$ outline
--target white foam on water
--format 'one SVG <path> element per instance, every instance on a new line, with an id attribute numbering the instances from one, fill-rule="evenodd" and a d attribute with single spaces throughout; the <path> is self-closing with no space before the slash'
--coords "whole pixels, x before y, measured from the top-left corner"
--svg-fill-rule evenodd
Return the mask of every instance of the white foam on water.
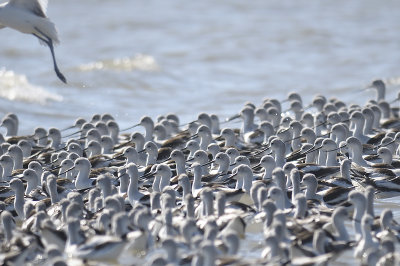
<path id="1" fill-rule="evenodd" d="M 81 65 L 79 66 L 79 70 L 83 71 L 106 70 L 131 71 L 131 70 L 152 71 L 158 71 L 159 67 L 154 57 L 147 55 L 142 54 L 138 54 L 132 57 L 127 57 L 103 60 Z"/>
<path id="2" fill-rule="evenodd" d="M 386 83 L 387 83 L 391 85 L 400 85 L 400 77 L 393 77 L 388 79 L 387 78 Z"/>
<path id="3" fill-rule="evenodd" d="M 4 68 L 0 68 L 0 97 L 13 101 L 18 101 L 25 102 L 36 103 L 44 105 L 49 101 L 63 101 L 63 96 L 47 91 L 41 87 L 30 84 L 25 75 L 19 75 L 12 71 L 8 70 Z"/>

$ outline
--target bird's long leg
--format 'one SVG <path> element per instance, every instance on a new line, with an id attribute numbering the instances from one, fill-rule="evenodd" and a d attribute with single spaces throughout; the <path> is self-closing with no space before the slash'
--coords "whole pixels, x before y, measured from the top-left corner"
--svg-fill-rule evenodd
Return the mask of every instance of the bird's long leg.
<path id="1" fill-rule="evenodd" d="M 45 37 L 45 38 L 42 37 L 34 33 L 32 34 L 35 36 L 40 40 L 47 44 L 50 49 L 53 61 L 54 67 L 54 69 L 58 77 L 62 82 L 67 83 L 65 76 L 61 73 L 57 65 L 55 57 L 54 49 L 53 45 L 53 41 L 39 30 L 36 28 L 35 28 L 39 33 Z"/>

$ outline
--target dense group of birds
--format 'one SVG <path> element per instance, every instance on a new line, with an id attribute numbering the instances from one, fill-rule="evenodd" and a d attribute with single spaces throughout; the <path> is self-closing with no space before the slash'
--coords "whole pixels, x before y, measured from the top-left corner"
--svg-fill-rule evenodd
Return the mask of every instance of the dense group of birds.
<path id="1" fill-rule="evenodd" d="M 374 198 L 400 196 L 400 163 L 399 159 L 400 129 L 399 109 L 392 106 L 399 98 L 389 102 L 385 100 L 385 82 L 376 79 L 369 87 L 377 91 L 377 99 L 368 101 L 364 106 L 349 105 L 338 99 L 316 95 L 309 105 L 304 105 L 302 97 L 297 93 L 291 93 L 282 101 L 266 97 L 258 107 L 247 101 L 239 113 L 224 120 L 213 114 L 202 113 L 192 122 L 182 124 L 176 114 L 161 115 L 154 120 L 148 116 L 142 117 L 138 124 L 122 130 L 111 114 L 96 114 L 90 119 L 79 118 L 68 128 L 36 128 L 30 136 L 18 136 L 18 116 L 11 113 L 5 115 L 0 123 L 6 134 L 0 136 L 0 263 L 6 265 L 73 265 L 89 263 L 138 265 L 324 265 L 335 261 L 345 252 L 350 251 L 361 265 L 399 265 L 399 255 L 396 250 L 400 235 L 400 225 L 394 220 L 392 209 L 385 209 L 378 214 L 374 208 Z M 257 239 L 255 245 L 246 239 L 252 236 Z"/>

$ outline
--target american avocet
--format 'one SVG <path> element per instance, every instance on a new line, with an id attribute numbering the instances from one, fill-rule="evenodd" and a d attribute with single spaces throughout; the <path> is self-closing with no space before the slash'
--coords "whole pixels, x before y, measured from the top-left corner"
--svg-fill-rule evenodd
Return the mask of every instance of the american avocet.
<path id="1" fill-rule="evenodd" d="M 193 172 L 193 179 L 191 191 L 192 195 L 196 198 L 200 193 L 203 188 L 202 186 L 201 179 L 203 175 L 202 174 L 201 165 L 197 163 L 193 163 L 191 167 Z"/>
<path id="2" fill-rule="evenodd" d="M 285 173 L 282 168 L 278 168 L 275 168 L 272 173 L 272 179 L 276 186 L 280 188 L 282 191 L 284 200 L 285 208 L 289 208 L 293 205 L 292 204 L 289 199 L 287 192 L 287 182 Z"/>
<path id="3" fill-rule="evenodd" d="M 367 89 L 371 88 L 375 89 L 377 94 L 376 97 L 376 101 L 378 102 L 385 99 L 385 95 L 386 89 L 385 83 L 380 79 L 376 80 L 375 79 L 372 83 L 367 86 Z"/>
<path id="4" fill-rule="evenodd" d="M 77 170 L 78 174 L 75 181 L 75 186 L 77 190 L 79 190 L 93 187 L 95 185 L 96 179 L 90 179 L 89 176 L 91 170 L 91 166 L 90 161 L 86 158 L 79 158 L 74 162 L 74 166 L 73 168 Z M 72 170 L 72 168 L 69 169 Z"/>
<path id="5" fill-rule="evenodd" d="M 126 166 L 126 171 L 129 176 L 130 180 L 127 192 L 127 198 L 129 202 L 132 206 L 133 207 L 138 203 L 149 202 L 149 193 L 146 193 L 139 191 L 138 182 L 139 175 L 137 166 L 135 164 L 131 163 Z"/>
<path id="6" fill-rule="evenodd" d="M 275 201 L 277 209 L 284 210 L 285 208 L 285 199 L 284 199 L 282 190 L 278 187 L 274 187 L 276 186 L 272 187 L 271 187 L 268 192 L 268 198 L 270 198 Z"/>
<path id="7" fill-rule="evenodd" d="M 170 155 L 170 159 L 174 161 L 175 161 L 176 167 L 176 175 L 178 175 L 185 174 L 186 172 L 185 157 L 182 151 L 178 150 L 173 150 Z"/>
<path id="8" fill-rule="evenodd" d="M 275 158 L 276 166 L 281 167 L 283 167 L 285 163 L 285 146 L 284 142 L 278 139 L 273 139 L 270 145 L 270 149 L 274 152 Z"/>
<path id="9" fill-rule="evenodd" d="M 304 112 L 303 108 L 302 103 L 301 101 L 295 100 L 290 103 L 290 109 L 294 114 L 294 119 L 298 121 L 300 120 Z"/>
<path id="10" fill-rule="evenodd" d="M 114 236 L 108 236 L 104 235 L 94 236 L 86 240 L 86 239 L 79 234 L 80 227 L 79 224 L 79 220 L 71 219 L 68 223 L 68 240 L 66 248 L 66 251 L 69 256 L 83 259 L 100 260 L 108 260 L 108 261 L 117 259 L 119 255 L 122 251 L 126 243 L 121 238 Z"/>
<path id="11" fill-rule="evenodd" d="M 29 157 L 30 157 L 32 150 L 32 143 L 27 140 L 19 140 L 17 144 L 21 149 L 23 153 L 23 158 L 25 159 Z"/>
<path id="12" fill-rule="evenodd" d="M 2 225 L 4 232 L 4 238 L 6 242 L 11 243 L 11 241 L 13 237 L 13 231 L 15 227 L 15 224 L 12 216 L 10 212 L 5 210 L 1 213 L 0 217 Z"/>
<path id="13" fill-rule="evenodd" d="M 53 45 L 59 43 L 58 34 L 54 24 L 46 17 L 47 1 L 10 1 L 0 6 L 0 28 L 7 27 L 17 30 L 23 33 L 31 34 L 38 38 L 40 42 L 46 44 L 50 49 L 53 60 L 54 69 L 58 77 L 62 82 L 66 83 L 66 77 L 59 71 L 55 58 Z"/>
<path id="14" fill-rule="evenodd" d="M 1 127 L 5 127 L 6 129 L 5 137 L 17 136 L 18 132 L 18 119 L 17 121 L 14 117 L 6 116 L 2 119 L 0 126 Z"/>
<path id="15" fill-rule="evenodd" d="M 356 240 L 359 240 L 362 236 L 362 229 L 361 220 L 364 215 L 366 211 L 366 204 L 367 204 L 365 195 L 362 193 L 358 191 L 351 191 L 348 196 L 348 200 L 353 204 L 355 208 L 353 218 L 353 225 L 355 230 L 356 236 Z"/>
<path id="16" fill-rule="evenodd" d="M 162 192 L 164 188 L 170 184 L 170 180 L 172 176 L 172 172 L 169 166 L 165 164 L 159 164 L 157 166 L 154 174 L 156 178 L 154 179 L 153 186 L 153 191 Z"/>
<path id="17" fill-rule="evenodd" d="M 235 201 L 243 203 L 247 205 L 252 205 L 253 201 L 250 195 L 250 191 L 253 181 L 253 173 L 250 167 L 246 165 L 238 165 L 233 171 L 234 174 L 230 177 L 233 178 L 234 176 L 237 180 L 236 188 L 232 190 L 232 189 L 222 187 L 218 187 L 218 190 L 221 190 L 225 192 L 227 197 L 227 201 Z"/>
<path id="18" fill-rule="evenodd" d="M 12 160 L 11 156 L 5 154 L 1 156 L 0 157 L 0 164 L 2 168 L 2 181 L 8 181 L 12 178 L 12 174 L 14 163 L 13 158 Z"/>
<path id="19" fill-rule="evenodd" d="M 354 256 L 358 258 L 361 258 L 366 251 L 371 248 L 375 248 L 380 244 L 376 242 L 373 238 L 371 234 L 371 228 L 373 224 L 373 218 L 368 214 L 364 214 L 361 220 L 361 227 L 362 237 L 360 241 L 354 251 Z"/>
<path id="20" fill-rule="evenodd" d="M 213 142 L 214 142 L 211 131 L 209 127 L 205 125 L 201 125 L 197 130 L 196 134 L 200 139 L 200 149 L 206 151 L 209 144 Z"/>
<path id="21" fill-rule="evenodd" d="M 220 137 L 225 139 L 224 147 L 234 147 L 236 148 L 237 143 L 237 139 L 235 134 L 233 130 L 229 128 L 223 128 L 221 132 Z"/>
<path id="22" fill-rule="evenodd" d="M 14 191 L 15 195 L 13 207 L 17 214 L 19 219 L 22 220 L 25 218 L 24 210 L 23 210 L 25 202 L 24 195 L 24 189 L 23 184 L 21 180 L 16 178 L 13 178 L 10 182 L 10 188 Z"/>
<path id="23" fill-rule="evenodd" d="M 262 175 L 261 179 L 264 180 L 268 180 L 272 178 L 272 175 L 273 171 L 276 167 L 276 163 L 273 157 L 269 155 L 264 155 L 260 160 L 259 166 L 260 166 L 264 169 L 264 173 Z M 254 166 L 253 169 L 255 168 Z"/>
<path id="24" fill-rule="evenodd" d="M 194 153 L 194 155 L 193 160 L 201 165 L 202 173 L 202 175 L 208 175 L 209 173 L 209 169 L 208 162 L 209 162 L 207 153 L 206 152 L 202 150 L 199 150 Z"/>
<path id="25" fill-rule="evenodd" d="M 203 177 L 205 182 L 206 181 L 210 181 L 215 179 L 224 180 L 225 180 L 229 170 L 230 164 L 229 156 L 223 152 L 219 152 L 215 157 L 216 158 L 212 161 L 208 162 L 208 164 L 213 163 L 219 167 L 215 170 L 210 170 L 210 175 L 206 176 Z"/>
<path id="26" fill-rule="evenodd" d="M 40 182 L 40 178 L 33 169 L 27 169 L 23 171 L 22 179 L 23 179 L 27 181 L 27 185 L 25 191 L 25 195 L 29 195 L 32 196 L 38 192 L 40 186 L 41 186 Z M 43 195 L 41 195 L 41 198 L 43 198 Z"/>
<path id="27" fill-rule="evenodd" d="M 14 144 L 15 145 L 11 145 L 8 149 L 8 153 L 12 158 L 14 162 L 13 170 L 22 169 L 23 169 L 23 154 L 22 150 L 19 146 Z"/>
<path id="28" fill-rule="evenodd" d="M 207 150 L 206 151 L 211 155 L 214 160 L 216 155 L 216 154 L 220 152 L 221 150 L 220 146 L 216 143 L 211 143 L 207 146 Z"/>

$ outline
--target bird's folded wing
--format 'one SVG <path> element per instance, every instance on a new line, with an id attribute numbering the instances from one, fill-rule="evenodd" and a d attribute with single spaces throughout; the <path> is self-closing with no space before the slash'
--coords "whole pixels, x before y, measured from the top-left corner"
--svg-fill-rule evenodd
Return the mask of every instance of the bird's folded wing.
<path id="1" fill-rule="evenodd" d="M 30 11 L 36 15 L 41 17 L 46 18 L 46 13 L 48 1 L 46 0 L 10 0 L 8 4 L 19 8 L 26 9 Z"/>

